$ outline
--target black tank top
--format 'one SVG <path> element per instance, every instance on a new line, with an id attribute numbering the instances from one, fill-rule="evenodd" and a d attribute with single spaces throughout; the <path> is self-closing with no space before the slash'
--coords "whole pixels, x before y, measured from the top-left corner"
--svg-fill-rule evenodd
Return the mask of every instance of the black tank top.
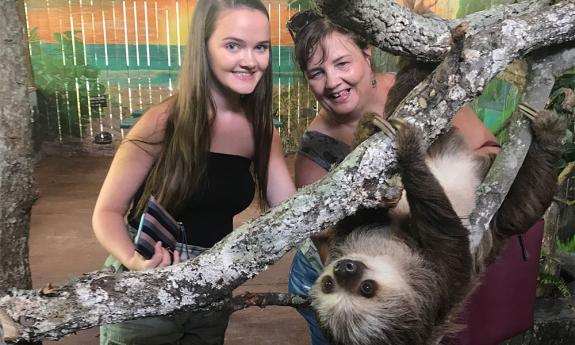
<path id="1" fill-rule="evenodd" d="M 242 156 L 229 154 L 210 152 L 208 156 L 208 162 L 206 172 L 201 181 L 197 190 L 185 200 L 184 207 L 178 214 L 173 215 L 176 220 L 182 222 L 186 230 L 188 244 L 207 248 L 211 247 L 233 230 L 233 217 L 249 206 L 254 197 L 255 191 L 255 183 L 250 170 L 251 164 L 251 159 Z M 137 221 L 130 220 L 130 223 L 139 223 L 139 216 Z"/>
<path id="2" fill-rule="evenodd" d="M 212 246 L 233 230 L 233 217 L 248 207 L 253 199 L 255 191 L 255 184 L 250 170 L 251 160 L 242 156 L 210 152 L 206 173 L 197 191 L 187 200 L 185 208 L 175 218 L 183 223 L 187 231 L 187 237 L 190 244 L 207 248 Z"/>

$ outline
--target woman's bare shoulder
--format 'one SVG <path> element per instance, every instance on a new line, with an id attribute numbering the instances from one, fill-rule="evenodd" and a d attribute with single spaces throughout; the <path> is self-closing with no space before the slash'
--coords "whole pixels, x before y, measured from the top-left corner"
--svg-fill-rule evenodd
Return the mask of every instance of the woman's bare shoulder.
<path id="1" fill-rule="evenodd" d="M 170 98 L 163 102 L 148 109 L 129 132 L 126 137 L 129 139 L 143 140 L 152 142 L 161 141 L 163 138 L 167 123 L 174 105 L 174 99 Z"/>

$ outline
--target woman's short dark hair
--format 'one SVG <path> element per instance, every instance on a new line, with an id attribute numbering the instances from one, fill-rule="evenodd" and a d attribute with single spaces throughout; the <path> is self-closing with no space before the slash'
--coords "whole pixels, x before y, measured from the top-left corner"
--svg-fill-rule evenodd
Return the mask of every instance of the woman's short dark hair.
<path id="1" fill-rule="evenodd" d="M 318 18 L 310 22 L 294 34 L 294 56 L 297 63 L 302 71 L 306 71 L 310 60 L 318 48 L 319 48 L 323 51 L 322 62 L 324 61 L 326 48 L 324 45 L 323 40 L 334 32 L 338 32 L 348 36 L 361 51 L 369 47 L 368 42 L 360 37 L 356 34 L 344 28 L 337 25 L 322 17 L 318 17 Z"/>

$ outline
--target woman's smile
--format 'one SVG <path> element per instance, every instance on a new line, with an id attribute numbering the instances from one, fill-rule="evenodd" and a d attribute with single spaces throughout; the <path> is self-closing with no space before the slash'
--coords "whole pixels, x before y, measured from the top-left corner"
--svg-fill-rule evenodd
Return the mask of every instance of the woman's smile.
<path id="1" fill-rule="evenodd" d="M 351 93 L 351 88 L 347 88 L 340 91 L 328 94 L 328 97 L 337 103 L 344 103 L 348 101 L 350 97 Z"/>

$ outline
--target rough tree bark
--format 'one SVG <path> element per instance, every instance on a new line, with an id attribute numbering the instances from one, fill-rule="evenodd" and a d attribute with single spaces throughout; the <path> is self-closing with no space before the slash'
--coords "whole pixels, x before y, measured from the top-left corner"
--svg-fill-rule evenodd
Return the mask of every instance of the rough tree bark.
<path id="1" fill-rule="evenodd" d="M 543 8 L 551 2 L 550 0 L 531 0 L 511 5 L 500 5 L 484 11 L 478 12 L 456 20 L 448 20 L 433 16 L 421 16 L 398 4 L 393 0 L 316 0 L 317 7 L 322 12 L 332 21 L 357 33 L 379 48 L 397 55 L 401 55 L 415 58 L 426 61 L 440 61 L 451 47 L 451 30 L 463 22 L 471 23 L 468 32 L 471 35 L 482 28 L 493 24 L 503 19 L 516 17 Z"/>
<path id="2" fill-rule="evenodd" d="M 32 120 L 27 87 L 28 78 L 24 55 L 23 26 L 18 20 L 17 1 L 12 0 L 0 2 L 0 80 L 4 81 L 0 85 L 0 196 L 0 265 L 0 293 L 5 293 L 7 289 L 15 287 L 26 289 L 31 287 L 31 279 L 28 260 L 28 239 L 30 210 L 35 198 L 35 194 L 32 174 L 33 168 L 31 136 Z"/>
<path id="3" fill-rule="evenodd" d="M 5 294 L 9 288 L 31 289 L 31 276 L 28 257 L 28 240 L 30 220 L 30 210 L 34 201 L 33 167 L 31 134 L 32 130 L 32 117 L 27 88 L 29 78 L 25 55 L 24 25 L 19 20 L 18 2 L 14 0 L 0 2 L 0 81 L 0 151 L 0 268 L 0 294 Z"/>
<path id="4" fill-rule="evenodd" d="M 5 310 L 14 322 L 17 332 L 12 339 L 57 339 L 68 333 L 107 322 L 117 322 L 140 317 L 167 314 L 179 309 L 187 310 L 218 307 L 226 292 L 236 287 L 283 256 L 295 243 L 353 213 L 360 206 L 375 206 L 395 197 L 400 189 L 394 176 L 396 169 L 393 141 L 377 133 L 361 145 L 336 168 L 320 181 L 303 189 L 281 205 L 246 223 L 204 254 L 191 261 L 175 266 L 144 272 L 130 272 L 120 275 L 98 272 L 90 273 L 67 285 L 49 290 L 37 291 L 14 290 L 0 300 L 0 308 Z M 449 54 L 434 74 L 413 90 L 397 109 L 395 116 L 405 117 L 423 128 L 428 142 L 440 134 L 458 110 L 482 91 L 485 84 L 513 60 L 535 49 L 572 40 L 575 36 L 575 4 L 571 1 L 564 1 L 556 5 L 542 8 L 536 12 L 495 22 L 465 39 L 459 41 L 459 47 Z M 428 56 L 436 56 L 437 48 L 429 47 Z M 445 56 L 446 48 L 438 55 Z M 415 31 L 414 36 L 424 35 Z"/>

